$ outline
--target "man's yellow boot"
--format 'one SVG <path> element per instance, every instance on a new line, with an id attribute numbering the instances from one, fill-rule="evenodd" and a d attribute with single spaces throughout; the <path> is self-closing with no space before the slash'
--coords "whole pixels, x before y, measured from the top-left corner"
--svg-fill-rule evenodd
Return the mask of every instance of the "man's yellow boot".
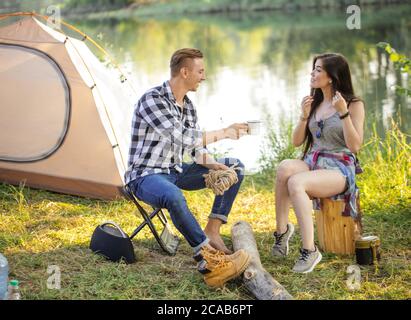
<path id="1" fill-rule="evenodd" d="M 248 266 L 250 261 L 250 255 L 242 249 L 231 255 L 226 255 L 221 251 L 205 246 L 201 250 L 199 254 L 194 257 L 198 264 L 198 271 L 203 274 L 206 284 L 212 287 L 221 287 L 228 281 L 241 275 Z"/>
<path id="2" fill-rule="evenodd" d="M 209 248 L 212 253 L 217 253 L 221 255 L 222 253 L 224 258 L 224 259 L 229 260 L 233 260 L 237 259 L 240 255 L 242 255 L 244 250 L 238 250 L 229 255 L 225 253 L 220 250 L 213 248 L 215 247 L 210 246 Z"/>

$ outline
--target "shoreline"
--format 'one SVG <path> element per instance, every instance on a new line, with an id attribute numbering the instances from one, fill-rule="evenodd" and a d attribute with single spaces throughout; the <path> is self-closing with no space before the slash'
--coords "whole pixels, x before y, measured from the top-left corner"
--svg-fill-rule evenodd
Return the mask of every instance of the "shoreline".
<path id="1" fill-rule="evenodd" d="M 163 17 L 173 15 L 204 15 L 215 16 L 223 14 L 233 15 L 244 14 L 256 14 L 264 12 L 279 12 L 288 13 L 317 10 L 325 11 L 343 8 L 353 4 L 346 0 L 338 1 L 326 1 L 319 2 L 313 1 L 308 1 L 300 3 L 290 3 L 286 1 L 273 3 L 254 4 L 247 6 L 237 3 L 221 5 L 216 6 L 212 4 L 199 3 L 182 6 L 166 4 L 150 5 L 143 5 L 133 4 L 125 8 L 113 9 L 108 8 L 95 12 L 92 8 L 84 10 L 71 9 L 67 15 L 63 10 L 62 15 L 68 18 L 74 18 L 103 19 L 108 18 L 117 19 L 158 16 Z M 359 5 L 363 8 L 379 8 L 391 6 L 399 6 L 407 4 L 407 0 L 387 0 L 383 1 L 379 0 L 363 0 Z"/>

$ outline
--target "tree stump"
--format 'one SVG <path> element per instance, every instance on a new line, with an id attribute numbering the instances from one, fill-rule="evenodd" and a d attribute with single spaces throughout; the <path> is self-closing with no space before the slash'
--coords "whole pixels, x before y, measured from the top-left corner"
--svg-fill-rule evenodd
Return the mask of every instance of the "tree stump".
<path id="1" fill-rule="evenodd" d="M 262 266 L 257 246 L 251 226 L 246 221 L 239 221 L 234 224 L 231 231 L 232 237 L 233 247 L 235 251 L 243 249 L 251 255 L 251 261 L 248 267 L 243 274 L 243 281 L 247 289 L 259 300 L 291 300 L 293 298 L 282 285 L 275 280 Z"/>
<path id="2" fill-rule="evenodd" d="M 317 235 L 320 249 L 324 252 L 339 254 L 344 254 L 353 255 L 355 252 L 355 240 L 360 237 L 361 231 L 359 225 L 349 216 L 341 216 L 344 209 L 345 203 L 344 201 L 336 201 L 329 199 L 321 199 L 321 206 L 322 210 L 315 210 L 316 223 L 317 229 Z"/>

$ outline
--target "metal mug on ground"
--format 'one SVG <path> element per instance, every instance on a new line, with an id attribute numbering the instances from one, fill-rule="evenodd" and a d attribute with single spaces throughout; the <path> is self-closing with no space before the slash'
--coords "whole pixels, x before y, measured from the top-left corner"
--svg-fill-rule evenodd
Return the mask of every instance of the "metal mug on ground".
<path id="1" fill-rule="evenodd" d="M 368 236 L 355 240 L 355 246 L 356 260 L 359 265 L 368 265 L 377 264 L 380 259 L 381 254 L 380 253 L 380 239 L 376 236 Z"/>

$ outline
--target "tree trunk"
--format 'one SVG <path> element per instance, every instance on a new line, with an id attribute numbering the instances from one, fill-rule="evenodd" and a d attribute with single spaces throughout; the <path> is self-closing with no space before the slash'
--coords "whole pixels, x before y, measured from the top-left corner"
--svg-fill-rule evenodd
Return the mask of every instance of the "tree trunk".
<path id="1" fill-rule="evenodd" d="M 256 243 L 251 226 L 246 221 L 239 221 L 234 224 L 231 231 L 232 237 L 233 247 L 235 251 L 243 249 L 250 254 L 251 258 L 250 264 L 243 274 L 243 281 L 247 289 L 259 300 L 291 300 L 293 298 L 282 285 L 275 280 L 262 266 Z"/>

